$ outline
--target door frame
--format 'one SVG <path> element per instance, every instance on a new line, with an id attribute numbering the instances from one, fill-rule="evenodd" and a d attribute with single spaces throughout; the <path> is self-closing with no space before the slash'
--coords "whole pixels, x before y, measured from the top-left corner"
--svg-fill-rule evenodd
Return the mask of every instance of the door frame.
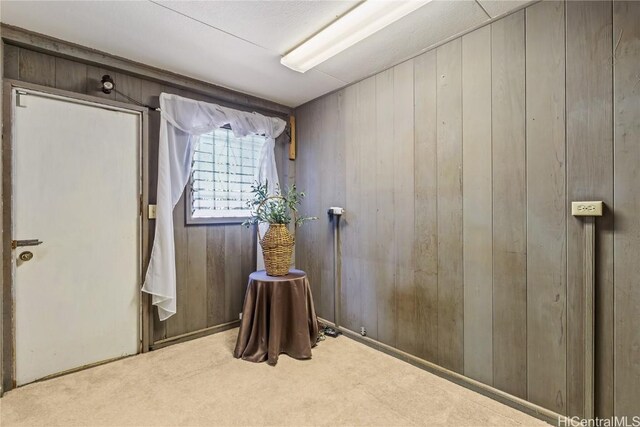
<path id="1" fill-rule="evenodd" d="M 13 226 L 12 210 L 13 188 L 13 94 L 14 89 L 40 92 L 47 96 L 67 98 L 71 102 L 94 104 L 98 107 L 103 106 L 108 109 L 123 109 L 139 114 L 141 122 L 141 129 L 139 153 L 140 171 L 140 262 L 139 333 L 138 353 L 148 351 L 152 321 L 150 298 L 141 290 L 149 259 L 149 220 L 147 215 L 149 200 L 148 190 L 149 174 L 148 108 L 135 105 L 29 83 L 17 80 L 5 79 L 3 83 L 3 120 L 0 171 L 2 182 L 0 193 L 2 204 L 0 211 L 0 254 L 3 262 L 0 267 L 2 283 L 1 290 L 0 330 L 2 335 L 0 354 L 2 369 L 0 373 L 0 395 L 16 387 L 15 376 L 15 333 L 14 280 L 12 272 L 12 250 L 11 246 Z M 73 370 L 60 373 L 64 374 L 86 368 L 84 366 Z"/>

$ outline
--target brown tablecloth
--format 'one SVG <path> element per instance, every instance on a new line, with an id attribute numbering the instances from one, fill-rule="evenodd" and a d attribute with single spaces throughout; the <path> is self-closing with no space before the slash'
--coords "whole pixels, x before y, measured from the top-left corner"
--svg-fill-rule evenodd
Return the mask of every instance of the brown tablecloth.
<path id="1" fill-rule="evenodd" d="M 245 297 L 240 328 L 234 353 L 234 357 L 254 362 L 262 362 L 266 360 L 271 366 L 276 364 L 280 353 L 285 353 L 296 359 L 311 359 L 311 348 L 315 346 L 318 334 L 318 324 L 313 302 L 311 290 L 305 272 L 298 270 L 291 270 L 287 276 L 276 277 L 268 276 L 264 270 L 251 273 Z"/>

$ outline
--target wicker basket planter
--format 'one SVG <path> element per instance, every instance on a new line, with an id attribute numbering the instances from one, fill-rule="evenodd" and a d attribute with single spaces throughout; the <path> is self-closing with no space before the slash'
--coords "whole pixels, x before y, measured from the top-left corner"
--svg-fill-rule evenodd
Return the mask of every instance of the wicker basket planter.
<path id="1" fill-rule="evenodd" d="M 297 191 L 295 185 L 288 189 L 284 194 L 280 194 L 279 188 L 276 188 L 277 193 L 269 196 L 268 181 L 251 186 L 255 197 L 246 204 L 251 208 L 251 217 L 242 224 L 248 227 L 257 225 L 257 237 L 261 246 L 267 275 L 272 276 L 286 276 L 292 264 L 292 257 L 295 240 L 294 236 L 289 230 L 288 225 L 292 223 L 295 229 L 307 221 L 317 220 L 317 217 L 297 217 L 297 206 L 305 195 Z M 270 225 L 263 238 L 259 225 L 265 223 Z"/>
<path id="2" fill-rule="evenodd" d="M 288 274 L 291 264 L 293 249 L 295 242 L 295 238 L 289 231 L 285 224 L 270 224 L 269 228 L 263 238 L 259 239 L 262 250 L 267 275 L 272 276 L 284 276 Z"/>

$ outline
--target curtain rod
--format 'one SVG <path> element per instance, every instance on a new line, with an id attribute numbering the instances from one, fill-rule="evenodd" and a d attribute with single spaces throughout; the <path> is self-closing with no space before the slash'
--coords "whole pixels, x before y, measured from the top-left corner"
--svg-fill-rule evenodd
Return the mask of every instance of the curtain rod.
<path id="1" fill-rule="evenodd" d="M 99 88 L 104 94 L 111 94 L 112 91 L 120 95 L 136 105 L 147 108 L 152 111 L 162 112 L 161 107 L 154 107 L 134 99 L 118 90 L 114 81 L 110 75 L 104 74 L 100 82 L 102 84 Z M 224 102 L 223 100 L 222 104 L 230 104 L 239 107 L 239 111 L 247 111 L 245 106 L 239 104 Z M 249 108 L 250 110 L 266 116 L 272 116 L 273 112 L 268 113 L 259 111 L 259 109 L 253 108 Z M 289 117 L 289 114 L 281 114 L 275 113 L 276 118 Z M 206 103 L 210 101 L 202 101 Z M 234 107 L 226 107 L 230 109 Z M 196 101 L 201 101 L 197 100 L 193 100 Z"/>

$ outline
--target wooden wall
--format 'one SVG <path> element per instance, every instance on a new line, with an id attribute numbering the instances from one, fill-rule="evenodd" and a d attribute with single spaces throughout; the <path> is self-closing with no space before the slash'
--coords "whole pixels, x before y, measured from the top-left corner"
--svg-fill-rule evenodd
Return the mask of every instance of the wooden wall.
<path id="1" fill-rule="evenodd" d="M 188 333 L 238 320 L 248 276 L 255 269 L 256 251 L 256 237 L 253 229 L 247 229 L 238 225 L 185 225 L 184 196 L 174 211 L 177 273 L 177 314 L 164 322 L 159 321 L 156 312 L 152 343 Z M 164 82 L 76 60 L 48 54 L 9 44 L 4 44 L 4 77 L 123 102 L 130 102 L 115 92 L 107 96 L 99 90 L 101 75 L 108 74 L 114 78 L 117 89 L 130 97 L 152 106 L 158 106 L 158 98 L 161 92 L 173 93 L 190 98 L 229 105 L 214 97 L 176 87 L 168 81 Z M 157 180 L 157 152 L 160 112 L 149 111 L 149 161 L 150 179 L 148 190 L 150 203 L 155 203 Z M 277 140 L 276 153 L 281 183 L 291 182 L 294 175 L 293 165 L 288 159 L 288 137 L 283 135 Z M 153 221 L 151 221 L 150 242 L 153 238 Z"/>
<path id="2" fill-rule="evenodd" d="M 0 397 L 2 397 L 4 390 L 4 383 L 3 379 L 4 375 L 4 352 L 5 348 L 4 341 L 4 286 L 0 284 Z M 0 84 L 0 130 L 3 126 L 4 114 L 4 99 L 3 94 L 4 88 L 4 84 Z M 4 58 L 4 44 L 0 39 L 0 76 L 2 76 L 4 72 L 4 66 L 2 58 Z M 0 242 L 5 241 L 6 237 L 4 233 L 4 227 L 0 227 Z M 4 261 L 0 261 L 0 277 L 4 279 Z M 4 245 L 0 243 L 0 259 L 4 260 Z M 3 163 L 0 158 L 0 176 L 3 176 Z M 3 200 L 3 186 L 0 184 L 0 200 Z M 0 212 L 0 223 L 3 223 L 4 219 L 3 214 Z"/>
<path id="3" fill-rule="evenodd" d="M 640 166 L 640 4 L 636 2 L 614 2 L 613 13 L 613 34 L 614 38 L 613 67 L 614 84 L 613 89 L 613 159 L 614 163 L 613 190 L 615 221 L 613 225 L 613 251 L 615 258 L 613 269 L 613 308 L 612 325 L 607 325 L 615 332 L 608 341 L 614 348 L 612 361 L 614 365 L 613 388 L 615 414 L 627 415 L 640 414 L 640 264 L 638 260 L 640 254 Z"/>
<path id="4" fill-rule="evenodd" d="M 303 206 L 306 213 L 320 215 L 321 221 L 298 230 L 297 266 L 308 271 L 319 315 L 333 320 L 331 227 L 324 211 L 333 204 L 347 208 L 341 231 L 342 271 L 342 325 L 358 333 L 363 326 L 370 337 L 561 414 L 583 414 L 583 226 L 570 212 L 571 200 L 603 200 L 608 209 L 597 221 L 596 368 L 596 416 L 640 415 L 640 219 L 640 31 L 640 1 L 545 1 L 521 10 L 360 82 L 296 108 L 299 147 L 296 183 L 310 195 Z"/>

